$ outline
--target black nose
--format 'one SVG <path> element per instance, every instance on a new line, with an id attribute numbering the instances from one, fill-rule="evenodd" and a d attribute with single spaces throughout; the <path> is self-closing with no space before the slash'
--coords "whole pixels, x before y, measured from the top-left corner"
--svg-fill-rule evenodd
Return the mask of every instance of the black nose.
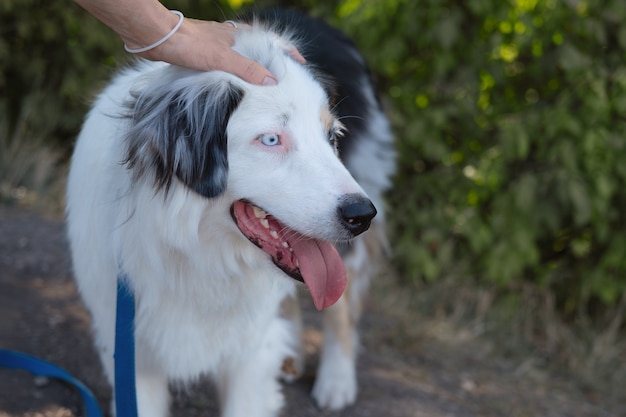
<path id="1" fill-rule="evenodd" d="M 338 210 L 343 225 L 354 237 L 366 231 L 370 227 L 371 221 L 377 213 L 377 211 L 370 200 L 361 195 L 355 194 L 351 195 L 348 195 L 343 198 Z"/>

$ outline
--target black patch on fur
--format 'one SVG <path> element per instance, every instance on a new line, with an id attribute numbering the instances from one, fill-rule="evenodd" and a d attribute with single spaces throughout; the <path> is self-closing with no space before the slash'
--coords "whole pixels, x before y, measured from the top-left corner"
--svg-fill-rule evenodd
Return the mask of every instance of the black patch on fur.
<path id="1" fill-rule="evenodd" d="M 255 19 L 265 24 L 279 34 L 284 32 L 294 34 L 298 44 L 298 49 L 312 69 L 314 74 L 329 96 L 333 110 L 347 131 L 339 142 L 339 154 L 345 155 L 358 137 L 367 130 L 366 121 L 370 116 L 371 106 L 363 90 L 371 90 L 374 97 L 377 97 L 371 72 L 361 56 L 352 40 L 342 32 L 322 21 L 293 10 L 275 8 L 267 10 L 255 11 L 249 15 L 243 16 L 242 20 L 250 22 Z M 380 112 L 380 103 L 376 102 L 377 108 Z"/>
<path id="2" fill-rule="evenodd" d="M 174 175 L 187 186 L 199 194 L 208 198 L 218 196 L 226 189 L 228 170 L 227 139 L 226 129 L 230 117 L 243 98 L 243 91 L 228 83 L 217 83 L 200 87 L 196 86 L 179 89 L 165 85 L 154 88 L 148 87 L 147 91 L 135 96 L 127 106 L 129 118 L 132 124 L 127 136 L 127 155 L 124 163 L 131 170 L 135 181 L 146 174 L 154 176 L 154 183 L 157 190 L 168 192 Z"/>

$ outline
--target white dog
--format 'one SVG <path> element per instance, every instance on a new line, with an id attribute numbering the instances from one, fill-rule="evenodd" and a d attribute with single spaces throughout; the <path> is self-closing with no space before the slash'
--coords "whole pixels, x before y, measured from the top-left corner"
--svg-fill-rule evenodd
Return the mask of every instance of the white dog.
<path id="1" fill-rule="evenodd" d="M 97 346 L 109 381 L 113 383 L 113 356 L 117 275 L 122 269 L 135 296 L 136 387 L 140 417 L 166 417 L 169 406 L 168 380 L 190 381 L 205 373 L 216 381 L 223 417 L 277 416 L 283 402 L 278 376 L 301 371 L 300 324 L 292 309 L 298 280 L 305 282 L 318 309 L 326 308 L 324 345 L 313 395 L 321 407 L 338 409 L 354 402 L 357 390 L 355 367 L 356 330 L 363 294 L 372 271 L 371 258 L 381 245 L 381 195 L 388 185 L 394 162 L 389 127 L 377 101 L 362 58 L 342 34 L 316 21 L 284 11 L 258 18 L 273 21 L 271 32 L 257 21 L 251 30 L 239 30 L 234 49 L 266 66 L 280 82 L 275 86 L 254 86 L 223 72 L 196 72 L 159 63 L 143 62 L 121 73 L 97 99 L 76 144 L 68 184 L 68 227 L 75 273 L 81 295 L 92 315 Z M 370 227 L 377 205 L 379 213 L 372 226 L 378 230 L 341 247 L 346 266 L 332 243 L 347 242 Z M 308 60 L 305 66 L 291 59 L 285 51 L 287 37 Z M 343 162 L 336 156 L 338 142 Z M 347 275 L 351 281 L 346 295 Z"/>

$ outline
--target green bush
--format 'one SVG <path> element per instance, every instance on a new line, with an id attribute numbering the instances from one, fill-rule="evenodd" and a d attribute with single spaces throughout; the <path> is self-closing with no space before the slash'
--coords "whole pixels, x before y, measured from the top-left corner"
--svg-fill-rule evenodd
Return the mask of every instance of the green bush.
<path id="1" fill-rule="evenodd" d="M 614 304 L 626 291 L 626 105 L 626 9 L 624 1 L 482 0 L 463 2 L 444 0 L 412 1 L 364 1 L 344 0 L 338 8 L 338 17 L 364 50 L 388 94 L 398 138 L 400 168 L 391 200 L 394 242 L 399 267 L 406 280 L 432 281 L 453 273 L 515 291 L 528 281 L 555 292 L 560 310 L 567 315 Z"/>
<path id="2" fill-rule="evenodd" d="M 47 135 L 49 141 L 69 148 L 73 142 L 92 98 L 116 68 L 128 62 L 131 57 L 123 50 L 122 42 L 117 35 L 86 12 L 71 0 L 46 1 L 42 0 L 1 0 L 0 5 L 0 96 L 0 106 L 7 109 L 5 116 L 9 125 L 8 136 L 13 136 L 17 130 L 26 129 L 28 133 L 37 136 Z M 188 17 L 222 20 L 233 13 L 229 4 L 239 5 L 247 2 L 243 0 L 234 0 L 217 2 L 213 0 L 179 0 L 169 2 L 168 7 L 183 10 Z M 37 98 L 37 109 L 30 108 L 28 103 L 33 101 L 33 96 Z M 27 126 L 18 126 L 21 120 Z M 30 116 L 25 120 L 25 114 Z"/>
<path id="3" fill-rule="evenodd" d="M 43 133 L 60 140 L 75 133 L 84 114 L 89 95 L 102 81 L 116 61 L 112 53 L 116 40 L 107 29 L 103 27 L 70 0 L 64 0 L 51 2 L 38 0 L 3 0 L 0 6 L 0 67 L 0 84 L 1 98 L 8 111 L 5 115 L 8 120 L 11 136 L 18 128 L 18 120 L 24 121 L 24 113 L 30 114 L 25 127 L 39 135 Z M 30 96 L 38 96 L 38 105 L 36 110 L 29 108 Z"/>
<path id="4" fill-rule="evenodd" d="M 378 79 L 398 137 L 399 170 L 390 199 L 392 230 L 397 266 L 405 282 L 431 282 L 452 275 L 514 292 L 529 282 L 554 293 L 561 313 L 571 315 L 613 305 L 626 291 L 626 159 L 626 4 L 623 0 L 590 1 L 586 0 L 471 0 L 347 0 L 323 2 L 311 0 L 255 1 L 254 7 L 280 4 L 304 7 L 350 33 L 367 57 Z M 128 59 L 117 36 L 70 1 L 4 0 L 0 4 L 0 98 L 9 140 L 21 130 L 36 138 L 45 133 L 51 142 L 71 147 L 90 98 L 116 66 Z M 225 20 L 249 0 L 181 0 L 165 2 L 168 7 L 183 10 L 188 17 Z M 38 108 L 26 108 L 35 101 Z"/>

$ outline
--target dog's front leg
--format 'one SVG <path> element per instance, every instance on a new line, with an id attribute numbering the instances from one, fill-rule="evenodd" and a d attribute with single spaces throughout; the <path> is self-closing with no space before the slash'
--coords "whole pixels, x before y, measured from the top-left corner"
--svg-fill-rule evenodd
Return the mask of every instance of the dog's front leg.
<path id="1" fill-rule="evenodd" d="M 317 376 L 312 394 L 319 407 L 334 410 L 338 410 L 354 403 L 356 399 L 358 389 L 357 384 L 356 361 L 359 347 L 358 323 L 363 310 L 363 306 L 371 280 L 378 271 L 377 265 L 381 263 L 387 247 L 383 224 L 374 221 L 368 233 L 354 240 L 350 249 L 343 256 L 348 274 L 348 285 L 345 292 L 335 305 L 324 311 L 324 339 Z"/>
<path id="2" fill-rule="evenodd" d="M 354 403 L 357 395 L 356 361 L 357 335 L 354 323 L 349 311 L 349 304 L 347 294 L 344 294 L 334 305 L 324 311 L 324 341 L 321 353 L 318 371 L 312 394 L 319 407 L 332 410 L 339 410 Z"/>
<path id="3" fill-rule="evenodd" d="M 136 389 L 137 399 L 138 417 L 165 417 L 169 416 L 170 398 L 168 380 L 165 374 L 144 364 L 139 360 L 136 369 Z"/>
<path id="4" fill-rule="evenodd" d="M 264 333 L 256 343 L 251 343 L 250 347 L 242 347 L 221 363 L 217 381 L 218 389 L 222 410 L 221 417 L 277 417 L 284 404 L 284 397 L 278 380 L 284 357 L 296 355 L 290 339 L 292 329 L 290 321 L 277 317 L 265 329 Z"/>

